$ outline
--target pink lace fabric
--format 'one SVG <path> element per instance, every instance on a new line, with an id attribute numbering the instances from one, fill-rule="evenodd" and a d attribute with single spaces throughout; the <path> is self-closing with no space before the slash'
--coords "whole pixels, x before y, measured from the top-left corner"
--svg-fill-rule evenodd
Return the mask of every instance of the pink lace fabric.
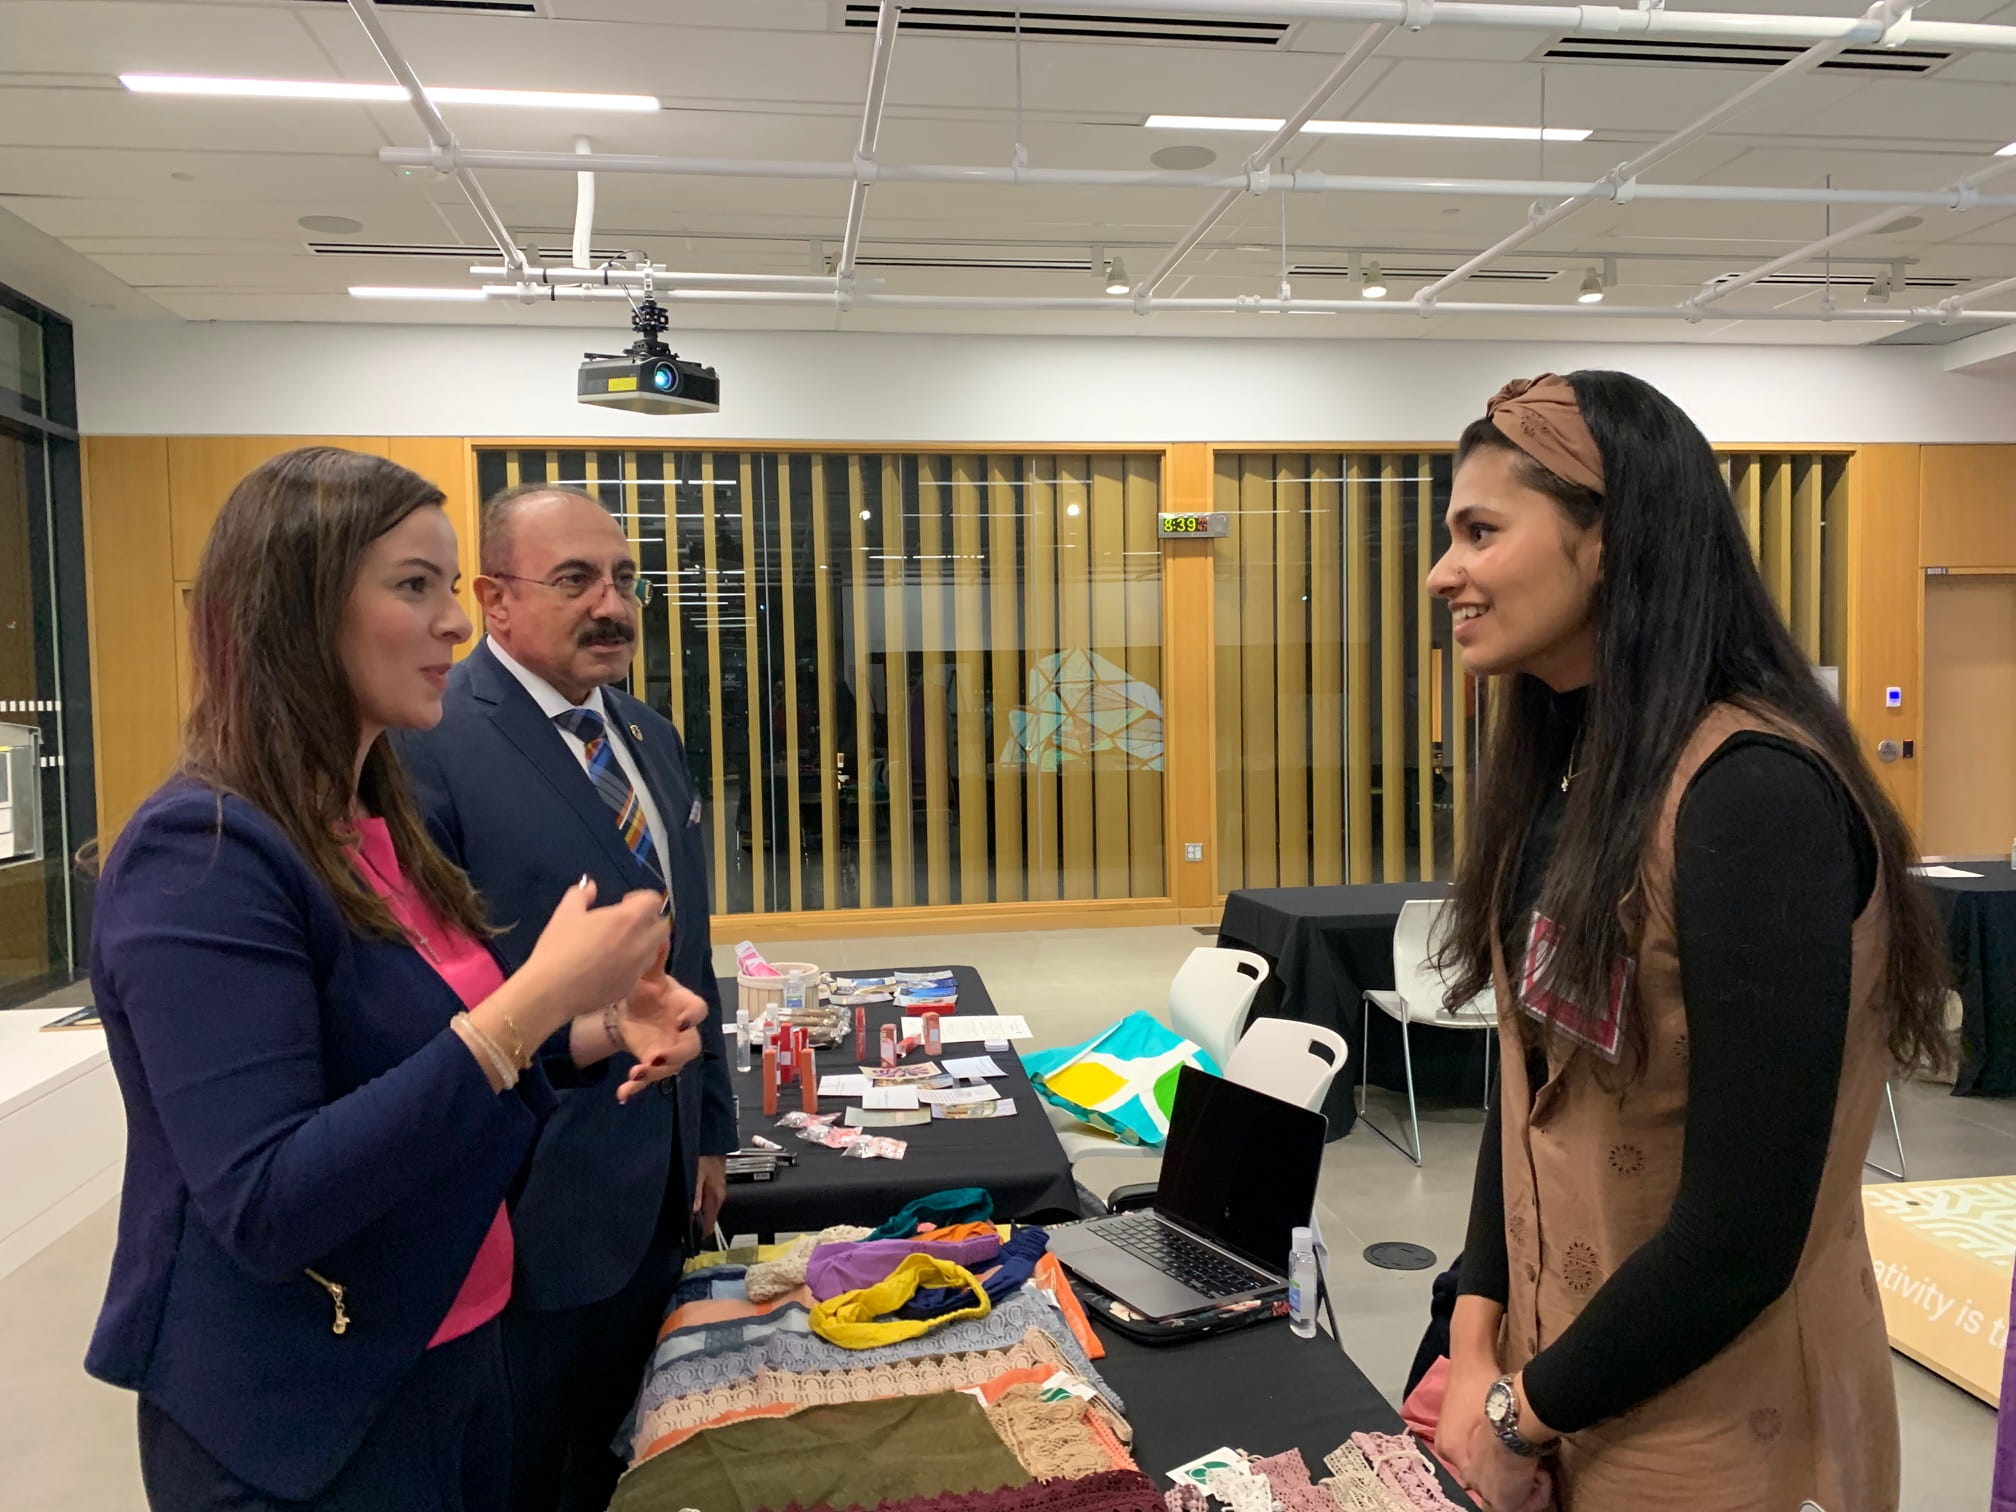
<path id="1" fill-rule="evenodd" d="M 1433 1470 L 1410 1435 L 1354 1433 L 1349 1445 L 1339 1447 L 1324 1463 L 1343 1479 L 1353 1453 L 1368 1463 L 1380 1481 L 1407 1512 L 1462 1512 L 1441 1493 Z"/>
<path id="2" fill-rule="evenodd" d="M 794 1502 L 779 1512 L 1165 1512 L 1164 1500 L 1151 1481 L 1140 1472 L 1114 1470 L 1074 1479 L 1037 1480 L 1020 1487 L 984 1492 L 959 1493 L 881 1502 L 873 1510 L 859 1507 L 835 1508 L 823 1502 L 808 1508 Z"/>
<path id="3" fill-rule="evenodd" d="M 1339 1503 L 1328 1491 L 1313 1484 L 1306 1464 L 1299 1450 L 1292 1449 L 1270 1457 L 1250 1461 L 1249 1469 L 1267 1481 L 1277 1507 L 1283 1512 L 1338 1512 Z"/>

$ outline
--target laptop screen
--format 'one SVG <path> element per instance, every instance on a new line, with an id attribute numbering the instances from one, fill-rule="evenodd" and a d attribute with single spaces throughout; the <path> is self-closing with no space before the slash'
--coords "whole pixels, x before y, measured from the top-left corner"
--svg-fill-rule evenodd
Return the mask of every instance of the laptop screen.
<path id="1" fill-rule="evenodd" d="M 1154 1210 L 1241 1257 L 1281 1275 L 1287 1274 L 1292 1228 L 1309 1224 L 1327 1129 L 1327 1119 L 1314 1112 L 1185 1065 L 1180 1070 Z"/>

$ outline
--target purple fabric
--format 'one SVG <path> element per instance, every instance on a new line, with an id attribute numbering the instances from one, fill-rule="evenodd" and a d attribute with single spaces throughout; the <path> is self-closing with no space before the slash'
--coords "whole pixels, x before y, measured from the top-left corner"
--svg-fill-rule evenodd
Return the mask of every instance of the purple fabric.
<path id="1" fill-rule="evenodd" d="M 1998 1411 L 1996 1444 L 1990 1512 L 2016 1512 L 2016 1334 L 2012 1334 L 2006 1346 L 2001 1393 L 2002 1410 Z M 2016 1319 L 2016 1285 L 2012 1285 L 2011 1316 Z"/>
<path id="2" fill-rule="evenodd" d="M 997 1233 L 953 1241 L 889 1239 L 825 1244 L 813 1250 L 807 1269 L 807 1283 L 814 1297 L 822 1302 L 845 1293 L 869 1287 L 887 1278 L 905 1256 L 922 1252 L 976 1271 L 996 1259 L 1002 1247 Z"/>

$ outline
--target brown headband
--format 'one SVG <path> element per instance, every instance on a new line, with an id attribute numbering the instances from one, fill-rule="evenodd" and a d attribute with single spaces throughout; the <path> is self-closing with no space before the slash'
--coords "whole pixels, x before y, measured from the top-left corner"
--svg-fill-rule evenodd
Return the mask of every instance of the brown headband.
<path id="1" fill-rule="evenodd" d="M 1558 476 L 1602 496 L 1605 491 L 1602 455 L 1579 409 L 1575 392 L 1566 379 L 1550 373 L 1508 383 L 1489 401 L 1486 412 L 1498 430 L 1518 448 Z"/>

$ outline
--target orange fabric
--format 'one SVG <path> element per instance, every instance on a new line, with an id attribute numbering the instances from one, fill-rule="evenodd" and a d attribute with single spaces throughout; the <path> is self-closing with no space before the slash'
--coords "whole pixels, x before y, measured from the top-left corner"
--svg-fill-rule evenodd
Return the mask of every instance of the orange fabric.
<path id="1" fill-rule="evenodd" d="M 975 1222 L 935 1228 L 924 1228 L 914 1238 L 941 1242 L 952 1242 L 991 1235 L 1005 1241 L 1011 1234 L 1010 1226 L 986 1222 Z"/>
<path id="2" fill-rule="evenodd" d="M 1106 1356 L 1103 1344 L 1091 1328 L 1086 1313 L 1071 1287 L 1060 1263 L 1053 1254 L 1045 1253 L 1037 1263 L 1032 1278 L 1057 1304 L 1074 1337 L 1091 1360 L 1098 1360 Z"/>

